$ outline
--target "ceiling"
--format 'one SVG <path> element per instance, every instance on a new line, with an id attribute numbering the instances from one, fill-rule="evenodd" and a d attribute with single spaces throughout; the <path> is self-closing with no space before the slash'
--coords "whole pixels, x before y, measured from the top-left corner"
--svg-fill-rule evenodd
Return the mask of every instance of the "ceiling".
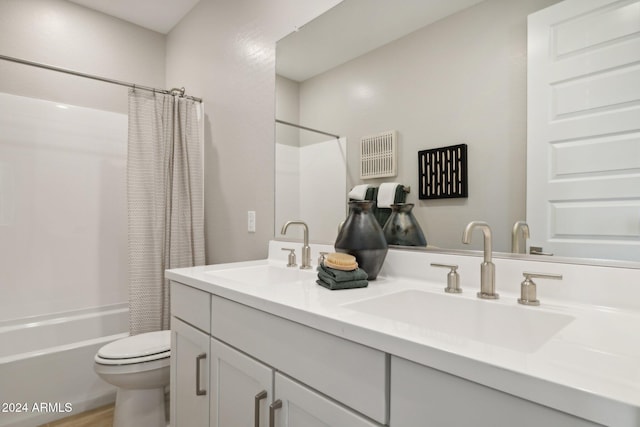
<path id="1" fill-rule="evenodd" d="M 124 20 L 155 31 L 164 34 L 168 33 L 200 0 L 85 0 L 68 0 L 72 2 Z"/>

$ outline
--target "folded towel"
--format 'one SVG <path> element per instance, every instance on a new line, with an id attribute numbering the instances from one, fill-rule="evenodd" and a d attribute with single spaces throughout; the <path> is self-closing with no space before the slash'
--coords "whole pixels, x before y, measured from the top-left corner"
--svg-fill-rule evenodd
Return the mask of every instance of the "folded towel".
<path id="1" fill-rule="evenodd" d="M 368 280 L 359 280 L 343 282 L 336 282 L 328 283 L 323 280 L 317 280 L 316 283 L 328 289 L 332 290 L 336 290 L 358 288 L 368 287 Z"/>
<path id="2" fill-rule="evenodd" d="M 358 280 L 365 280 L 369 277 L 366 272 L 360 268 L 355 269 L 350 271 L 339 270 L 328 267 L 324 265 L 320 265 L 318 268 L 318 278 L 326 281 L 343 282 Z"/>
<path id="3" fill-rule="evenodd" d="M 377 198 L 377 208 L 390 208 L 395 202 L 396 189 L 401 184 L 397 183 L 382 183 L 379 188 Z"/>
<path id="4" fill-rule="evenodd" d="M 358 200 L 365 200 L 365 197 L 370 184 L 360 184 L 362 185 L 357 185 L 349 192 L 348 197 L 349 199 Z"/>

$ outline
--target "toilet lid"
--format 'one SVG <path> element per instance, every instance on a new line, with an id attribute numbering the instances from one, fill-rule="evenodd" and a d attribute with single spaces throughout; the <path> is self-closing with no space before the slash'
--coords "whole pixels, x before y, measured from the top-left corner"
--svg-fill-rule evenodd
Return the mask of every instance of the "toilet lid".
<path id="1" fill-rule="evenodd" d="M 139 334 L 115 341 L 104 346 L 99 350 L 97 356 L 103 359 L 129 359 L 147 357 L 150 359 L 160 358 L 169 356 L 162 353 L 170 352 L 171 331 L 167 330 Z M 154 358 L 148 357 L 155 355 L 159 356 Z"/>

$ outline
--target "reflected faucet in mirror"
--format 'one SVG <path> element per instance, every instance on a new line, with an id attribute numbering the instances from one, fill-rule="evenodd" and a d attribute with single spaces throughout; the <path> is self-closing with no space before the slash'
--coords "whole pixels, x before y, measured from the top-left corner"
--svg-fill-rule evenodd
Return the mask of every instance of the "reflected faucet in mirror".
<path id="1" fill-rule="evenodd" d="M 464 231 L 462 240 L 464 244 L 470 244 L 472 232 L 477 228 L 483 232 L 484 238 L 484 257 L 483 262 L 481 265 L 481 290 L 477 294 L 478 297 L 482 299 L 498 299 L 500 295 L 495 292 L 495 266 L 492 262 L 492 236 L 491 229 L 487 223 L 483 221 L 471 221 L 466 227 Z"/>
<path id="2" fill-rule="evenodd" d="M 512 231 L 512 238 L 511 253 L 526 253 L 526 240 L 530 238 L 530 231 L 529 227 L 527 223 L 523 221 L 518 221 L 514 223 Z M 520 244 L 520 240 L 521 236 L 524 241 L 523 245 Z"/>
<path id="3" fill-rule="evenodd" d="M 302 261 L 300 269 L 311 269 L 311 253 L 309 243 L 309 232 L 307 224 L 302 221 L 298 220 L 296 221 L 287 221 L 283 226 L 281 230 L 281 234 L 285 235 L 288 227 L 291 225 L 299 225 L 303 226 L 304 230 L 304 237 L 302 251 Z"/>

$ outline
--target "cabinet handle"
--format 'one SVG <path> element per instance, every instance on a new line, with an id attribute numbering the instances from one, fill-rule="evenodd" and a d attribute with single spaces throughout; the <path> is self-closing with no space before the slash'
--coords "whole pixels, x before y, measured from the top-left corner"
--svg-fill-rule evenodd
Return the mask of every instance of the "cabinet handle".
<path id="1" fill-rule="evenodd" d="M 207 394 L 206 390 L 201 389 L 200 379 L 201 375 L 200 369 L 201 361 L 206 359 L 207 356 L 206 353 L 200 353 L 196 358 L 196 395 L 198 396 L 202 396 Z"/>
<path id="2" fill-rule="evenodd" d="M 275 410 L 280 409 L 282 406 L 282 402 L 279 398 L 271 404 L 269 408 L 269 427 L 274 427 L 275 421 Z"/>
<path id="3" fill-rule="evenodd" d="M 255 427 L 259 427 L 260 425 L 260 402 L 261 400 L 266 398 L 268 394 L 266 390 L 263 390 L 255 396 L 254 404 L 254 425 Z"/>

